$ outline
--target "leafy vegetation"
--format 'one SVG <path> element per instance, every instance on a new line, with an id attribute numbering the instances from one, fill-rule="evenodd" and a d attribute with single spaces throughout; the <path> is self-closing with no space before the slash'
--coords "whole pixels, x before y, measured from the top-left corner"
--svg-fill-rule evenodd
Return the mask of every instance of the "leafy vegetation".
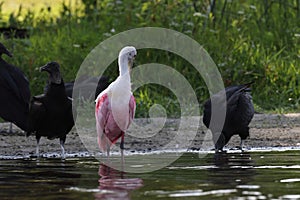
<path id="1" fill-rule="evenodd" d="M 30 37 L 25 39 L 8 38 L 2 37 L 1 41 L 13 52 L 14 57 L 5 59 L 21 68 L 30 79 L 32 94 L 38 94 L 42 92 L 46 79 L 45 75 L 38 72 L 38 67 L 51 60 L 55 60 L 61 63 L 63 76 L 66 81 L 74 79 L 79 68 L 84 59 L 93 48 L 101 42 L 113 35 L 129 29 L 148 26 L 169 28 L 185 34 L 196 40 L 205 48 L 217 65 L 223 78 L 225 86 L 229 85 L 255 81 L 252 92 L 256 110 L 263 112 L 300 112 L 300 106 L 300 7 L 298 0 L 248 0 L 236 1 L 226 0 L 214 1 L 176 0 L 172 1 L 166 0 L 137 1 L 125 0 L 121 1 L 111 0 L 64 1 L 59 5 L 49 5 L 36 10 L 29 8 L 24 11 L 23 7 L 8 14 L 1 9 L 0 20 L 2 27 L 13 26 L 19 28 L 27 28 Z M 154 63 L 166 64 L 175 68 L 189 81 L 196 93 L 200 104 L 204 102 L 209 96 L 206 86 L 200 75 L 187 61 L 172 53 L 150 49 L 144 49 L 139 51 L 137 64 Z M 138 117 L 146 116 L 149 109 L 155 103 L 161 104 L 166 107 L 169 116 L 178 116 L 180 112 L 178 102 L 175 97 L 168 89 L 150 84 L 138 89 L 135 93 L 138 105 L 137 112 Z M 117 75 L 116 62 L 114 61 L 105 73 L 113 80 Z M 4 6 L 6 2 L 0 4 Z"/>

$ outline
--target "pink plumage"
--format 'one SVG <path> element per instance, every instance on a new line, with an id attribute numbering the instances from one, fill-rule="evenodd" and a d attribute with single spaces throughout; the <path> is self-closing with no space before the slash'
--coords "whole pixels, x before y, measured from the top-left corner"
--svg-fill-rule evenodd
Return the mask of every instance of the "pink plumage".
<path id="1" fill-rule="evenodd" d="M 126 130 L 122 130 L 123 128 L 120 128 L 118 124 L 121 122 L 116 122 L 113 116 L 113 114 L 110 101 L 108 97 L 107 93 L 103 93 L 97 102 L 96 107 L 95 113 L 96 117 L 96 122 L 98 137 L 98 141 L 99 147 L 102 151 L 106 151 L 109 146 L 110 149 L 111 145 L 115 144 L 120 137 L 124 137 L 124 135 Z M 128 103 L 128 108 L 129 108 L 127 113 L 124 113 L 124 120 L 129 121 L 128 126 L 124 128 L 127 129 L 133 120 L 135 111 L 136 104 L 135 99 L 133 95 L 132 94 L 130 100 Z"/>
<path id="2" fill-rule="evenodd" d="M 133 120 L 135 112 L 136 104 L 134 97 L 131 91 L 130 73 L 130 69 L 132 65 L 134 59 L 136 55 L 136 51 L 134 47 L 125 47 L 120 51 L 119 56 L 119 68 L 120 74 L 118 78 L 108 86 L 109 87 L 99 94 L 96 100 L 95 114 L 96 120 L 96 126 L 98 137 L 98 142 L 100 150 L 103 152 L 107 151 L 107 155 L 109 156 L 110 149 L 112 145 L 116 143 L 119 138 L 121 138 L 121 144 L 120 146 L 123 151 L 124 145 L 124 135 L 129 126 Z"/>

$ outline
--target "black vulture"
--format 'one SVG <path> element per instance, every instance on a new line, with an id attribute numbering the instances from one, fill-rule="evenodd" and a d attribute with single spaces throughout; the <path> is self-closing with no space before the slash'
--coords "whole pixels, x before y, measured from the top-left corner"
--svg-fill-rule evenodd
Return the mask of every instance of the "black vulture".
<path id="1" fill-rule="evenodd" d="M 74 81 L 70 81 L 72 82 L 66 82 L 65 85 L 66 95 L 70 98 L 72 98 L 73 89 L 74 83 Z"/>
<path id="2" fill-rule="evenodd" d="M 93 98 L 94 101 L 98 95 L 105 89 L 108 87 L 109 83 L 109 78 L 105 76 L 101 76 L 99 79 L 99 81 L 97 77 L 92 77 L 84 75 L 82 76 L 80 76 L 77 81 L 77 86 L 76 90 L 84 100 L 87 100 Z M 69 81 L 71 82 L 66 82 L 65 85 L 66 92 L 68 97 L 73 98 L 74 81 Z M 48 85 L 46 85 L 44 89 L 45 92 L 48 88 Z M 91 90 L 95 88 L 96 86 L 96 91 L 93 91 Z M 96 93 L 95 94 L 95 95 L 92 94 Z M 79 94 L 76 95 L 79 96 Z"/>
<path id="3" fill-rule="evenodd" d="M 28 125 L 27 119 L 29 111 L 30 97 L 31 96 L 29 86 L 29 81 L 21 70 L 13 65 L 8 63 L 2 59 L 2 53 L 12 57 L 12 55 L 1 42 L 0 44 L 0 92 L 1 96 L 0 101 L 0 117 L 7 121 L 11 122 L 15 124 L 20 128 L 25 131 L 27 131 Z"/>
<path id="4" fill-rule="evenodd" d="M 213 128 L 218 126 L 217 121 L 211 123 L 211 99 L 207 100 L 204 105 L 204 109 L 203 122 L 206 127 L 211 129 L 213 135 L 213 139 L 215 144 L 215 148 L 216 152 L 223 151 L 223 147 L 227 144 L 232 136 L 236 134 L 240 136 L 241 140 L 240 147 L 242 151 L 244 141 L 249 135 L 249 125 L 254 115 L 254 107 L 252 101 L 252 97 L 250 93 L 251 90 L 250 87 L 253 82 L 245 84 L 236 86 L 232 86 L 225 88 L 226 96 L 226 116 L 224 124 L 221 131 L 216 130 L 219 128 Z M 225 106 L 219 101 L 215 101 L 218 102 L 216 106 Z M 218 98 L 219 93 L 215 94 L 212 98 Z"/>
<path id="5" fill-rule="evenodd" d="M 35 133 L 37 142 L 37 146 L 36 151 L 38 157 L 39 155 L 39 141 L 42 136 L 52 139 L 59 138 L 62 152 L 62 157 L 64 160 L 65 156 L 64 144 L 66 139 L 66 135 L 70 132 L 74 124 L 72 112 L 72 101 L 66 94 L 64 83 L 60 73 L 60 65 L 56 62 L 50 62 L 40 68 L 40 71 L 45 71 L 49 73 L 48 85 L 49 85 L 48 89 L 43 94 L 33 97 L 31 101 L 29 117 L 29 129 L 27 135 L 28 137 L 31 133 Z"/>

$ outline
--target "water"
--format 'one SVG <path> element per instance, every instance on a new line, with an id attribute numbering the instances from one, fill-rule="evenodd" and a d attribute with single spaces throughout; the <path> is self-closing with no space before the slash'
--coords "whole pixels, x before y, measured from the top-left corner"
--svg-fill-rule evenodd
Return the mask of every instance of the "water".
<path id="1" fill-rule="evenodd" d="M 99 164 L 99 161 L 93 158 L 69 158 L 63 161 L 58 158 L 45 158 L 38 160 L 31 158 L 0 160 L 0 199 L 122 199 L 242 199 L 300 199 L 300 151 L 294 151 L 246 152 L 242 153 L 240 151 L 215 155 L 211 153 L 200 159 L 198 153 L 185 153 L 179 160 L 164 168 L 153 172 L 140 174 L 136 173 L 124 173 Z"/>

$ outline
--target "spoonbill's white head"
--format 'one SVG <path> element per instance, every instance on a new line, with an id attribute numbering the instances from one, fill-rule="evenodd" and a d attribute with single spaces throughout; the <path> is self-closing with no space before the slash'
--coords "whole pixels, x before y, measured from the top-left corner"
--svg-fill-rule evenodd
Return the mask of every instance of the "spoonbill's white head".
<path id="1" fill-rule="evenodd" d="M 137 54 L 135 47 L 131 46 L 126 46 L 120 51 L 119 56 L 119 64 L 120 74 L 122 75 L 129 71 L 133 64 L 133 62 Z"/>

